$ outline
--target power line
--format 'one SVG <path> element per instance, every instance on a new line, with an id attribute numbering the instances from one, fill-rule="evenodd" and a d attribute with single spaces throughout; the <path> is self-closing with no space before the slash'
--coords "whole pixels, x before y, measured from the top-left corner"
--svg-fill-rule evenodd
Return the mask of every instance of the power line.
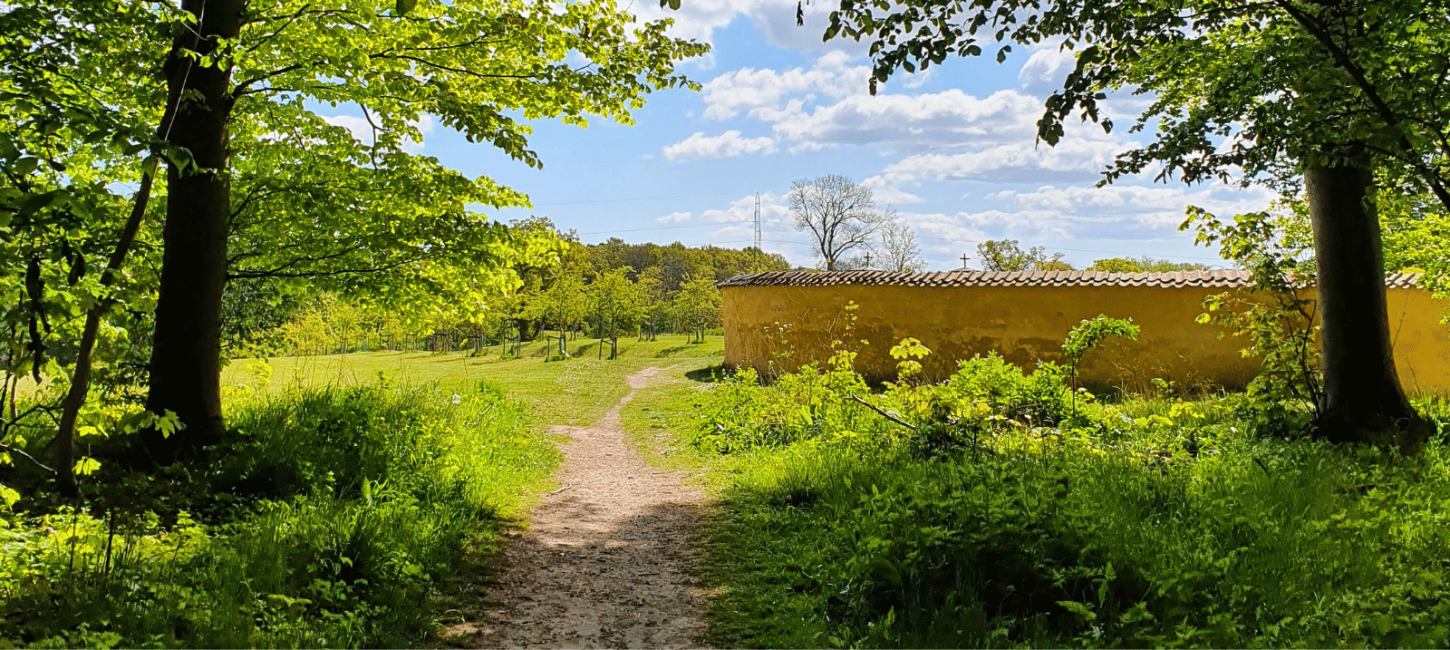
<path id="1" fill-rule="evenodd" d="M 745 222 L 721 222 L 717 223 L 700 224 L 677 226 L 666 226 L 630 229 L 607 231 L 600 231 L 584 233 L 577 233 L 581 236 L 590 235 L 612 234 L 661 230 L 688 229 L 695 228 L 718 227 L 725 227 L 733 225 L 739 225 Z"/>

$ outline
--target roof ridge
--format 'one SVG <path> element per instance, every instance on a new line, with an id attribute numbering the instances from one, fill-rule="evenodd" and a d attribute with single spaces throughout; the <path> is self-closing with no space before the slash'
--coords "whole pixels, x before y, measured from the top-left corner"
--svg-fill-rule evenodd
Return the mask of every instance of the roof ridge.
<path id="1" fill-rule="evenodd" d="M 1133 286 L 1233 288 L 1252 285 L 1252 273 L 1245 269 L 1200 269 L 1159 272 L 1142 272 L 1124 273 L 1093 270 L 1067 270 L 987 271 L 971 269 L 954 269 L 949 271 L 912 272 L 896 272 L 880 270 L 822 271 L 770 271 L 733 276 L 718 283 L 719 287 L 759 286 L 895 285 L 895 286 Z M 1411 273 L 1394 273 L 1385 275 L 1386 287 L 1403 288 L 1417 286 L 1420 275 Z"/>

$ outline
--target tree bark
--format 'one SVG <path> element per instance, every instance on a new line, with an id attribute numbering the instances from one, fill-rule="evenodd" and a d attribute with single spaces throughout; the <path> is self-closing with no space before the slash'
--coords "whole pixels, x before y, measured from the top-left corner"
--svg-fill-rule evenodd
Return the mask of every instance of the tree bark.
<path id="1" fill-rule="evenodd" d="M 1304 174 L 1315 245 L 1318 301 L 1322 320 L 1321 336 L 1324 389 L 1319 410 L 1318 435 L 1333 442 L 1356 442 L 1413 446 L 1425 441 L 1429 429 L 1408 402 L 1395 370 L 1387 311 L 1379 220 L 1373 204 L 1373 173 L 1368 161 L 1358 160 L 1332 167 L 1310 163 Z"/>
<path id="2" fill-rule="evenodd" d="M 75 434 L 79 412 L 88 397 L 92 368 L 92 357 L 98 334 L 101 316 L 115 301 L 107 297 L 87 312 L 70 386 L 63 402 L 62 415 L 54 442 L 53 460 L 59 492 L 65 497 L 75 496 L 78 492 L 75 474 Z M 155 170 L 152 158 L 142 162 L 143 168 L 140 186 L 134 196 L 131 214 L 124 224 L 116 245 L 99 281 L 101 287 L 109 287 L 123 264 L 135 239 L 149 203 Z"/>
<path id="3" fill-rule="evenodd" d="M 220 438 L 223 427 L 220 394 L 220 334 L 222 293 L 225 280 L 230 191 L 228 178 L 229 128 L 233 99 L 230 94 L 230 68 L 218 65 L 205 66 L 182 54 L 189 49 L 202 57 L 218 50 L 218 40 L 237 38 L 244 0 L 183 0 L 183 9 L 198 17 L 197 25 L 181 33 L 165 65 L 169 107 L 175 109 L 170 124 L 163 125 L 163 139 L 190 152 L 192 164 L 168 166 L 167 214 L 163 232 L 164 249 L 154 330 L 147 408 L 156 413 L 175 412 L 185 428 L 167 438 L 156 431 L 143 432 L 141 443 L 156 463 L 169 463 L 184 455 L 193 455 Z"/>

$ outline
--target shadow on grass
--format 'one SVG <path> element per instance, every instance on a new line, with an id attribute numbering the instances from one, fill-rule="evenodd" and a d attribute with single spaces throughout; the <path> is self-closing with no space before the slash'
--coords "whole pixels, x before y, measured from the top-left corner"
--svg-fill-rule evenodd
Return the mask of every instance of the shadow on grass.
<path id="1" fill-rule="evenodd" d="M 723 364 L 718 364 L 689 371 L 684 374 L 686 378 L 694 381 L 706 383 L 716 383 L 722 380 L 727 376 L 728 370 Z"/>

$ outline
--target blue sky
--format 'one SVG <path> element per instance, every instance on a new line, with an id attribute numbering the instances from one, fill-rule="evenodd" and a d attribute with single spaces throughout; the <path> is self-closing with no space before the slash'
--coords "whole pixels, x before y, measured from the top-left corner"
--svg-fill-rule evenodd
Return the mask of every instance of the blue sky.
<path id="1" fill-rule="evenodd" d="M 595 119 L 587 130 L 554 122 L 536 122 L 531 144 L 545 162 L 542 170 L 529 169 L 484 144 L 471 144 L 443 127 L 430 126 L 420 150 L 469 175 L 486 175 L 530 195 L 534 208 L 495 212 L 501 220 L 543 215 L 590 243 L 616 236 L 628 241 L 749 247 L 756 193 L 760 193 L 765 251 L 782 253 L 794 264 L 814 266 L 807 235 L 792 228 L 784 196 L 793 180 L 840 173 L 868 186 L 914 230 L 931 270 L 962 268 L 962 254 L 974 255 L 977 241 L 1006 238 L 1059 251 L 1080 268 L 1098 258 L 1125 255 L 1214 263 L 1214 251 L 1194 247 L 1191 234 L 1176 231 L 1187 205 L 1197 205 L 1222 216 L 1267 208 L 1272 197 L 1267 191 L 1215 185 L 1152 184 L 1146 177 L 1095 189 L 1101 168 L 1142 136 L 1123 133 L 1144 105 L 1140 97 L 1111 97 L 1108 111 L 1120 128 L 1107 135 L 1095 124 L 1073 125 L 1055 148 L 1033 142 L 1043 100 L 1070 70 L 1073 58 L 1052 45 L 1014 52 L 1003 65 L 992 59 L 952 59 L 926 74 L 894 76 L 874 97 L 868 95 L 869 63 L 862 46 L 847 41 L 819 42 L 831 3 L 821 0 L 807 7 L 806 28 L 795 27 L 795 3 L 782 0 L 686 0 L 678 13 L 659 9 L 657 0 L 637 0 L 629 7 L 643 18 L 674 17 L 676 35 L 712 43 L 711 55 L 683 64 L 681 70 L 705 86 L 701 92 L 674 90 L 653 94 L 630 128 Z"/>

